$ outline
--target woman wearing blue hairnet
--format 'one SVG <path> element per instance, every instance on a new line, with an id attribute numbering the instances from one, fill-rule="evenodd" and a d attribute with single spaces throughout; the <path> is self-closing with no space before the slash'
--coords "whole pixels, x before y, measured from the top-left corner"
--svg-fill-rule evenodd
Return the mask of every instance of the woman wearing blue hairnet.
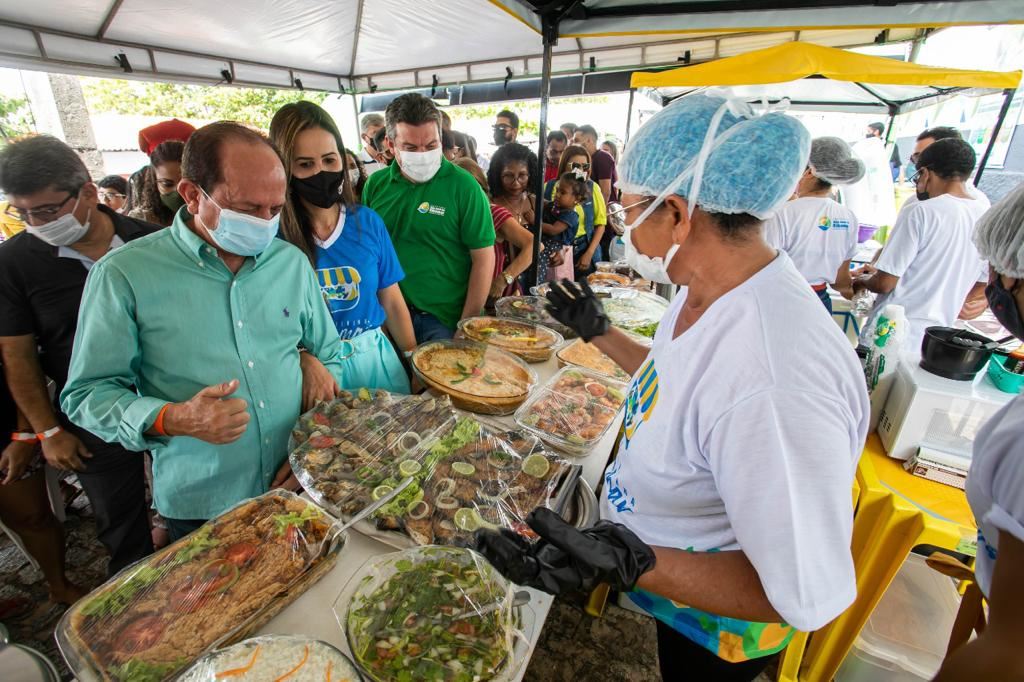
<path id="1" fill-rule="evenodd" d="M 532 545 L 512 533 L 480 532 L 477 546 L 510 580 L 554 593 L 588 589 L 607 582 L 657 619 L 660 666 L 664 680 L 753 680 L 795 631 L 819 629 L 846 609 L 856 596 L 850 545 L 852 526 L 851 484 L 867 430 L 869 409 L 863 375 L 853 350 L 787 255 L 765 244 L 761 222 L 790 196 L 807 164 L 810 136 L 797 120 L 779 113 L 756 115 L 747 105 L 704 93 L 683 98 L 652 117 L 627 145 L 619 170 L 628 227 L 624 239 L 630 264 L 644 278 L 682 287 L 663 319 L 649 351 L 610 326 L 601 304 L 587 286 L 564 281 L 549 294 L 550 312 L 634 374 L 625 409 L 623 448 L 604 474 L 600 524 L 581 533 L 544 508 L 527 519 L 541 539 Z"/>

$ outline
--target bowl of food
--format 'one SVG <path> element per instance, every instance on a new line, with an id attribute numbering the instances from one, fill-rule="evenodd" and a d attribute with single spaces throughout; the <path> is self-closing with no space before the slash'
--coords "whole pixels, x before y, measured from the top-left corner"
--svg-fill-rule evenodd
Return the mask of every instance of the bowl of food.
<path id="1" fill-rule="evenodd" d="M 515 608 L 513 587 L 482 557 L 469 549 L 430 546 L 415 548 L 371 558 L 355 573 L 335 602 L 334 613 L 346 635 L 353 658 L 365 677 L 376 682 L 433 681 L 504 681 L 513 679 L 528 657 L 528 637 L 523 633 L 528 607 Z"/>
<path id="2" fill-rule="evenodd" d="M 553 318 L 546 310 L 546 299 L 539 296 L 512 296 L 498 299 L 495 304 L 495 310 L 498 317 L 510 318 L 543 325 L 557 332 L 567 339 L 576 337 L 576 333 Z"/>
<path id="3" fill-rule="evenodd" d="M 661 320 L 670 305 L 665 299 L 653 293 L 627 288 L 600 287 L 593 290 L 600 300 L 609 319 L 613 325 L 636 333 L 649 338 L 653 337 Z"/>
<path id="4" fill-rule="evenodd" d="M 627 384 L 583 368 L 568 367 L 559 371 L 516 411 L 515 419 L 518 424 L 555 448 L 577 455 L 585 455 L 604 435 L 614 421 L 626 397 Z"/>
<path id="5" fill-rule="evenodd" d="M 200 658 L 181 676 L 177 678 L 177 682 L 223 682 L 228 679 L 243 682 L 250 680 L 286 680 L 290 682 L 322 682 L 326 680 L 360 682 L 362 678 L 356 667 L 346 655 L 328 643 L 307 637 L 284 635 L 266 635 L 251 638 L 237 644 L 216 650 Z"/>
<path id="6" fill-rule="evenodd" d="M 556 348 L 564 342 L 563 337 L 557 332 L 545 326 L 509 318 L 482 316 L 462 319 L 458 325 L 459 330 L 466 338 L 493 346 L 501 350 L 512 353 L 530 363 L 543 362 L 551 358 Z"/>
<path id="7" fill-rule="evenodd" d="M 425 385 L 448 396 L 457 407 L 482 414 L 501 415 L 510 414 L 525 401 L 530 391 L 537 382 L 537 375 L 519 357 L 494 347 L 472 341 L 444 341 L 426 342 L 414 351 L 411 361 L 414 372 Z"/>
<path id="8" fill-rule="evenodd" d="M 598 271 L 591 274 L 587 277 L 587 281 L 591 286 L 626 287 L 631 284 L 631 280 L 628 276 L 614 272 L 602 272 Z"/>

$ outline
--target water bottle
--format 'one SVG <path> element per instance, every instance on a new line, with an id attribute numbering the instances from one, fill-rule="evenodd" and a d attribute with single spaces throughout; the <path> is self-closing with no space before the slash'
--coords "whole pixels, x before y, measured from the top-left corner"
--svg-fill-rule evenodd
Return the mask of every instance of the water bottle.
<path id="1" fill-rule="evenodd" d="M 870 333 L 867 353 L 864 363 L 865 377 L 870 400 L 870 418 L 869 431 L 875 431 L 881 412 L 891 387 L 900 355 L 900 346 L 907 333 L 908 323 L 906 319 L 904 307 L 900 305 L 890 304 L 883 309 Z"/>

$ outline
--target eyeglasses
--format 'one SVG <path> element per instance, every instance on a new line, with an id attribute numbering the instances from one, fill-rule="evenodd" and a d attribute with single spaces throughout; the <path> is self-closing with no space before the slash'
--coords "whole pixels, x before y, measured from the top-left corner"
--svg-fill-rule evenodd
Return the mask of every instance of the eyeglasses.
<path id="1" fill-rule="evenodd" d="M 627 206 L 623 206 L 607 213 L 607 216 L 624 216 L 625 212 L 629 209 L 649 203 L 653 201 L 653 197 L 647 197 L 643 199 Z"/>
<path id="2" fill-rule="evenodd" d="M 98 198 L 102 201 L 108 201 L 118 199 L 125 199 L 126 195 L 125 194 L 109 192 L 98 192 Z"/>
<path id="3" fill-rule="evenodd" d="M 500 177 L 505 182 L 514 182 L 527 183 L 529 180 L 529 174 L 525 172 L 517 174 L 514 174 L 510 172 L 503 172 Z"/>
<path id="4" fill-rule="evenodd" d="M 5 210 L 5 215 L 9 217 L 23 222 L 36 221 L 44 223 L 49 222 L 61 211 L 68 202 L 76 196 L 75 194 L 70 194 L 67 198 L 60 203 L 44 205 L 33 209 L 21 209 L 9 204 Z"/>
<path id="5" fill-rule="evenodd" d="M 580 163 L 574 162 L 569 164 L 571 170 L 575 170 L 577 169 L 585 171 L 589 171 L 591 167 L 591 163 Z"/>
<path id="6" fill-rule="evenodd" d="M 504 132 L 512 129 L 512 127 L 506 124 L 496 124 L 491 127 L 495 130 L 500 130 Z"/>
<path id="7" fill-rule="evenodd" d="M 911 183 L 916 185 L 924 170 L 928 169 L 925 167 L 920 167 L 914 174 L 909 180 Z"/>
<path id="8" fill-rule="evenodd" d="M 910 155 L 909 159 L 912 163 L 916 165 L 920 157 L 920 153 L 915 152 Z"/>

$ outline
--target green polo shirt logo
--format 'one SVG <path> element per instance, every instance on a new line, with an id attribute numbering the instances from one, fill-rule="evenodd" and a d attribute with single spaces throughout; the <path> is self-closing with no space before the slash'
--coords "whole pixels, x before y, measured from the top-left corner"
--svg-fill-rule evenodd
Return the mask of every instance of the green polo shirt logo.
<path id="1" fill-rule="evenodd" d="M 445 207 L 433 205 L 428 202 L 422 202 L 417 209 L 420 214 L 429 214 L 443 217 L 446 213 L 446 209 Z"/>

